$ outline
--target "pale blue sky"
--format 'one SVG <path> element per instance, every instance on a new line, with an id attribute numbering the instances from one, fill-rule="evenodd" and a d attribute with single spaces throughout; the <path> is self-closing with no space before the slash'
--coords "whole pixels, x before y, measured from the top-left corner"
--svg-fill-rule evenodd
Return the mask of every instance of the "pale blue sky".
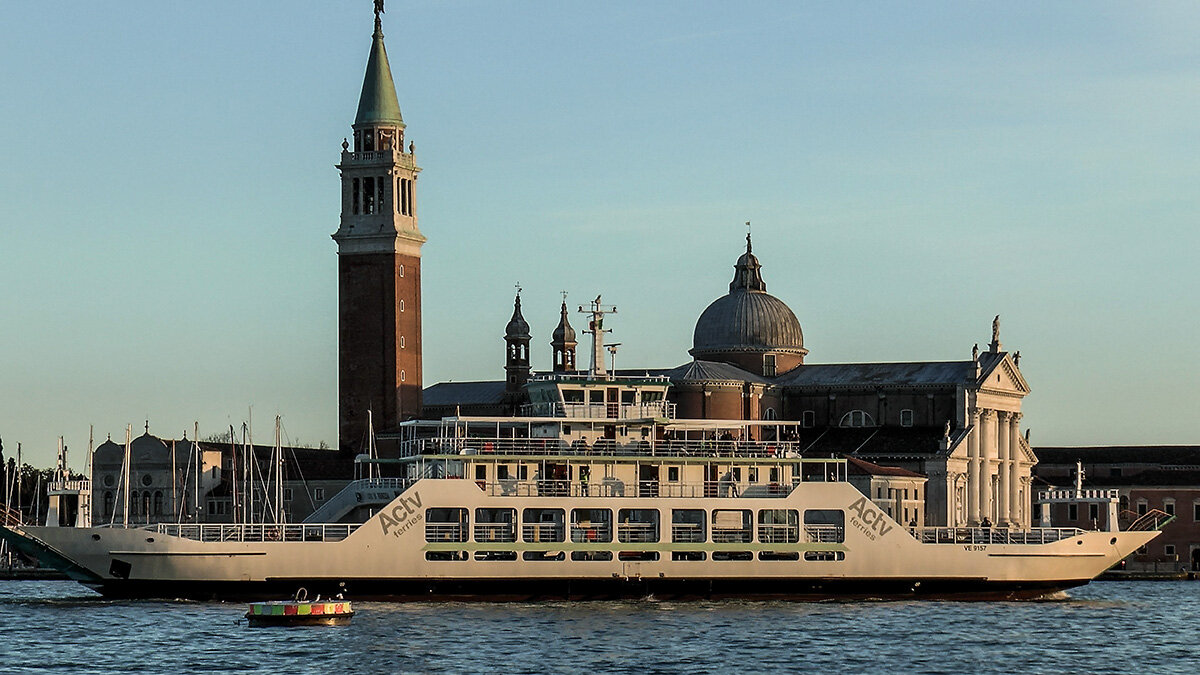
<path id="1" fill-rule="evenodd" d="M 400 101 L 421 165 L 426 382 L 500 378 L 513 283 L 523 283 L 525 315 L 534 329 L 534 367 L 546 368 L 561 288 L 573 303 L 602 294 L 621 309 L 612 323 L 620 367 L 677 365 L 687 360 L 694 320 L 726 288 L 750 219 L 769 290 L 792 306 L 804 327 L 810 362 L 966 359 L 1000 313 L 1005 347 L 1019 350 L 1033 392 L 1024 405 L 1034 444 L 1197 443 L 1198 366 L 1191 351 L 1199 334 L 1200 7 L 1193 3 L 612 3 L 390 2 L 384 29 Z M 313 444 L 336 437 L 336 255 L 339 146 L 353 118 L 371 33 L 371 2 L 6 3 L 0 11 L 0 196 L 0 434 L 10 455 L 21 441 L 31 462 L 49 464 L 57 435 L 65 435 L 78 467 L 91 422 L 99 440 L 150 420 L 152 433 L 176 436 L 198 419 L 202 436 L 242 423 L 252 405 L 257 439 L 266 442 L 273 415 L 280 413 L 290 441 Z"/>

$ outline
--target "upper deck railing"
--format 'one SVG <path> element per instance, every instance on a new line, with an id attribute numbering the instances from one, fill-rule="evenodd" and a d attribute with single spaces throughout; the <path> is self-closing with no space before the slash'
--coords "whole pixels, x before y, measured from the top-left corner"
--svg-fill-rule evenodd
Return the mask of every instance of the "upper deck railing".
<path id="1" fill-rule="evenodd" d="M 568 403 L 556 402 L 527 404 L 522 406 L 522 415 L 534 417 L 546 417 L 572 419 L 624 419 L 675 418 L 676 405 L 665 400 L 638 404 L 626 403 Z"/>
<path id="2" fill-rule="evenodd" d="M 623 443 L 614 440 L 600 439 L 590 444 L 583 441 L 568 442 L 558 438 L 516 438 L 457 437 L 419 439 L 403 442 L 401 456 L 441 454 L 468 455 L 580 455 L 625 456 L 701 457 L 798 458 L 801 447 L 798 443 L 779 441 L 682 440 L 642 440 Z"/>
<path id="3" fill-rule="evenodd" d="M 1082 489 L 1064 488 L 1041 491 L 1038 494 L 1038 502 L 1056 502 L 1089 501 L 1095 502 L 1114 501 L 1119 499 L 1119 489 Z"/>

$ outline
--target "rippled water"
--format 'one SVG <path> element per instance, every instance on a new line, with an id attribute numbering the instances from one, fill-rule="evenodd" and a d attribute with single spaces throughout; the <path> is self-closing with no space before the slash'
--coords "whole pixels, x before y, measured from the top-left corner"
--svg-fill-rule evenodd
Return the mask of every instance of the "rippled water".
<path id="1" fill-rule="evenodd" d="M 636 673 L 756 671 L 761 672 L 986 672 L 1193 673 L 1200 669 L 1197 629 L 1200 623 L 1200 582 L 1096 582 L 1053 601 L 972 603 L 946 602 L 810 603 L 729 601 L 711 602 L 618 602 L 518 604 L 410 604 L 356 603 L 357 616 L 347 627 L 251 628 L 237 621 L 246 608 L 236 603 L 106 601 L 72 582 L 0 582 L 0 671 L 119 672 L 494 672 L 537 673 L 582 671 Z"/>

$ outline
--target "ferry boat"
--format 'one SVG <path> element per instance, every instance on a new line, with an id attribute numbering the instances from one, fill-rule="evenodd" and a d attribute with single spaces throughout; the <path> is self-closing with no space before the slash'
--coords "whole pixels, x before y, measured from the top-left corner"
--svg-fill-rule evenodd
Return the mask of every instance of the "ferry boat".
<path id="1" fill-rule="evenodd" d="M 403 600 L 456 599 L 529 600 L 641 597 L 672 598 L 765 597 L 799 599 L 854 598 L 1033 598 L 1086 583 L 1158 535 L 1155 530 L 1087 531 L 1072 528 L 916 527 L 898 521 L 850 482 L 845 457 L 807 457 L 778 422 L 676 419 L 666 377 L 582 373 L 537 375 L 527 384 L 531 402 L 519 417 L 452 416 L 402 425 L 398 458 L 360 457 L 363 474 L 303 523 L 162 523 L 143 526 L 33 526 L 5 521 L 0 535 L 20 550 L 106 596 L 252 599 L 288 596 L 301 586 L 326 596 Z"/>

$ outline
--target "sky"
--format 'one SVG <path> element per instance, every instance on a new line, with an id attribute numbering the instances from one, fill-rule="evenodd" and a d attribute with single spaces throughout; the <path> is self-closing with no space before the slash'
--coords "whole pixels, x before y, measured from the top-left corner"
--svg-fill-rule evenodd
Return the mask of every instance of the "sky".
<path id="1" fill-rule="evenodd" d="M 787 302 L 803 324 L 809 363 L 964 360 L 990 339 L 992 316 L 999 314 L 1004 348 L 1022 351 L 1021 369 L 1033 390 L 1022 406 L 1034 445 L 1197 444 L 1199 366 L 1191 353 L 1200 330 L 1200 190 L 1200 7 L 1193 3 L 500 2 L 388 2 L 384 30 L 400 104 L 423 171 L 417 188 L 423 248 L 425 383 L 502 378 L 505 328 L 517 282 L 532 331 L 534 368 L 547 370 L 562 290 L 572 306 L 601 294 L 620 311 L 609 321 L 620 367 L 668 367 L 687 362 L 694 322 L 708 303 L 725 293 L 750 220 L 768 291 Z M 198 425 L 202 438 L 251 421 L 257 442 L 270 442 L 274 415 L 281 415 L 286 442 L 310 445 L 336 441 L 336 248 L 340 187 L 335 165 L 355 112 L 372 31 L 371 1 L 213 1 L 188 3 L 66 1 L 4 4 L 0 16 L 0 297 L 0 433 L 7 457 L 22 443 L 25 462 L 49 466 L 61 435 L 80 469 L 89 434 L 122 440 L 126 426 L 174 438 Z"/>

